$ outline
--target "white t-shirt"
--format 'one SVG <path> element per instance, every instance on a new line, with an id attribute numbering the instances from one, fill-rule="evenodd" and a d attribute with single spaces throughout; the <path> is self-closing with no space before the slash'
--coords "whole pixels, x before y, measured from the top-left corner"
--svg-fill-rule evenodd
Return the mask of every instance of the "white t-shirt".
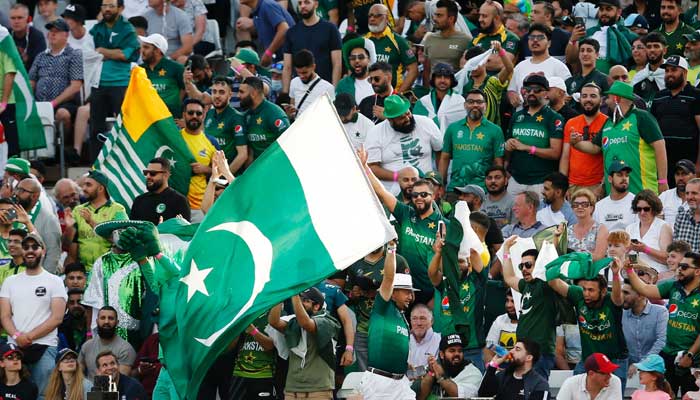
<path id="1" fill-rule="evenodd" d="M 423 173 L 434 170 L 432 154 L 442 149 L 443 138 L 436 124 L 430 119 L 424 116 L 414 115 L 416 126 L 413 132 L 406 134 L 395 131 L 387 119 L 374 127 L 367 135 L 365 145 L 368 155 L 368 163 L 380 163 L 381 167 L 391 171 L 397 171 L 407 166 L 413 166 Z M 385 187 L 396 196 L 400 190 L 398 182 L 382 181 Z"/>
<path id="2" fill-rule="evenodd" d="M 508 87 L 508 91 L 514 91 L 519 95 L 523 84 L 523 80 L 529 75 L 533 73 L 543 73 L 545 77 L 551 77 L 553 76 L 560 77 L 565 80 L 571 77 L 571 73 L 565 64 L 554 57 L 550 57 L 544 61 L 536 64 L 531 61 L 531 57 L 529 57 L 517 64 L 513 72 L 512 78 Z"/>
<path id="3" fill-rule="evenodd" d="M 567 222 L 566 218 L 561 211 L 553 212 L 551 205 L 549 205 L 537 211 L 536 219 L 541 222 L 547 227 L 559 224 L 563 222 Z"/>
<path id="4" fill-rule="evenodd" d="M 370 83 L 365 79 L 355 79 L 354 83 L 355 91 L 355 102 L 359 105 L 362 100 L 366 97 L 373 95 L 374 93 L 373 89 Z"/>
<path id="5" fill-rule="evenodd" d="M 625 230 L 630 236 L 630 238 L 638 240 L 654 250 L 661 250 L 660 238 L 663 227 L 666 223 L 665 221 L 657 217 L 656 217 L 643 237 L 640 233 L 640 222 L 635 222 L 627 226 Z M 638 256 L 640 261 L 661 273 L 668 271 L 668 266 L 655 260 L 648 255 L 641 252 Z"/>
<path id="6" fill-rule="evenodd" d="M 41 273 L 37 275 L 29 275 L 25 272 L 10 276 L 5 280 L 0 291 L 0 298 L 8 298 L 11 306 L 13 323 L 20 332 L 29 332 L 46 321 L 51 316 L 51 301 L 55 298 L 60 298 L 67 302 L 67 293 L 61 278 L 42 269 Z M 36 339 L 32 343 L 52 346 L 58 345 L 57 327 L 44 337 Z M 12 343 L 17 343 L 11 338 L 7 339 Z"/>
<path id="7" fill-rule="evenodd" d="M 590 400 L 590 396 L 586 389 L 586 373 L 584 373 L 568 377 L 562 385 L 556 397 L 557 400 Z M 597 395 L 596 400 L 617 400 L 621 399 L 622 388 L 620 379 L 613 374 L 611 376 L 609 385 L 601 390 Z"/>
<path id="8" fill-rule="evenodd" d="M 670 225 L 670 226 L 673 231 L 674 224 L 680 208 L 688 209 L 687 202 L 685 202 L 678 196 L 675 188 L 664 191 L 664 192 L 659 195 L 663 205 L 663 213 L 665 222 Z"/>
<path id="9" fill-rule="evenodd" d="M 294 100 L 294 104 L 297 109 L 297 117 L 301 115 L 306 108 L 313 104 L 316 99 L 326 93 L 334 100 L 335 95 L 335 89 L 333 85 L 325 80 L 324 80 L 317 75 L 316 78 L 310 80 L 307 84 L 303 83 L 299 77 L 293 78 L 290 84 L 290 97 Z M 304 101 L 300 108 L 299 106 L 300 102 L 304 97 L 310 87 L 317 79 L 321 79 L 313 88 Z"/>
<path id="10" fill-rule="evenodd" d="M 354 148 L 357 149 L 364 144 L 368 133 L 375 126 L 373 122 L 362 114 L 358 112 L 357 115 L 358 116 L 357 121 L 345 123 L 344 126 L 347 135 L 353 145 Z"/>
<path id="11" fill-rule="evenodd" d="M 495 319 L 488 333 L 485 341 L 486 341 L 487 346 L 494 344 L 499 345 L 510 350 L 515 345 L 517 322 L 513 324 L 507 314 L 502 314 Z"/>
<path id="12" fill-rule="evenodd" d="M 608 196 L 604 198 L 595 204 L 595 210 L 592 217 L 599 223 L 603 224 L 607 227 L 609 232 L 616 230 L 624 230 L 630 224 L 638 220 L 637 216 L 633 212 L 631 208 L 634 194 L 628 193 L 625 197 L 620 200 L 615 201 Z"/>

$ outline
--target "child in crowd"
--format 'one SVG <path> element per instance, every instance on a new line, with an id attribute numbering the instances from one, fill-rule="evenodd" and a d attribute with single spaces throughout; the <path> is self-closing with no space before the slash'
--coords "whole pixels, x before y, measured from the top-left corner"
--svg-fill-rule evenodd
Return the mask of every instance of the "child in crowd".
<path id="1" fill-rule="evenodd" d="M 639 389 L 632 393 L 632 400 L 670 400 L 674 398 L 674 395 L 670 385 L 665 378 L 665 369 L 664 360 L 658 355 L 652 354 L 640 362 L 634 364 L 637 368 L 639 372 L 639 380 L 641 385 L 644 385 L 644 389 Z"/>

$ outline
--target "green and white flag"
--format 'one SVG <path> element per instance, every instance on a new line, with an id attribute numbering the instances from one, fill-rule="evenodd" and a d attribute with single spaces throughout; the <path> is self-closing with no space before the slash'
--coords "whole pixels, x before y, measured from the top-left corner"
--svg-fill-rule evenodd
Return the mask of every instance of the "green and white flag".
<path id="1" fill-rule="evenodd" d="M 39 117 L 32 90 L 27 73 L 21 58 L 13 40 L 7 28 L 0 26 L 0 57 L 5 57 L 9 58 L 9 62 L 16 71 L 13 87 L 13 93 L 15 101 L 15 115 L 20 151 L 46 148 L 47 144 L 42 123 Z M 5 65 L 5 72 L 7 72 L 8 65 Z"/>
<path id="2" fill-rule="evenodd" d="M 574 252 L 561 256 L 550 262 L 545 266 L 547 281 L 558 278 L 575 280 L 576 279 L 593 279 L 599 274 L 601 270 L 608 266 L 613 260 L 613 258 L 607 257 L 594 262 L 590 253 L 578 252 Z"/>
<path id="3" fill-rule="evenodd" d="M 239 177 L 221 195 L 207 214 L 190 245 L 178 275 L 168 281 L 161 293 L 160 338 L 165 354 L 165 361 L 175 386 L 182 398 L 195 399 L 203 377 L 216 358 L 253 320 L 276 304 L 298 293 L 351 264 L 395 237 L 395 232 L 389 224 L 346 135 L 329 97 L 323 96 L 311 105 L 308 110 Z"/>
<path id="4" fill-rule="evenodd" d="M 112 199 L 130 209 L 135 197 L 147 191 L 143 171 L 150 160 L 157 157 L 165 157 L 171 161 L 171 174 L 169 185 L 184 195 L 188 193 L 191 174 L 190 164 L 194 159 L 170 113 L 148 79 L 143 68 L 137 66 L 131 70 L 131 78 L 116 122 L 93 167 L 102 172 L 110 179 L 108 190 Z"/>

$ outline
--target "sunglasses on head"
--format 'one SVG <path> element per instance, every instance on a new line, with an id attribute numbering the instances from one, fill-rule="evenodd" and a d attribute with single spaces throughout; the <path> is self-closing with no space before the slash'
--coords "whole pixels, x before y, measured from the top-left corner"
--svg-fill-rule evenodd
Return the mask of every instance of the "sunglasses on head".
<path id="1" fill-rule="evenodd" d="M 203 114 L 203 112 L 202 111 L 188 110 L 187 113 L 187 115 L 193 116 L 192 115 L 202 116 Z"/>
<path id="2" fill-rule="evenodd" d="M 524 88 L 525 92 L 532 92 L 536 94 L 538 94 L 546 90 L 543 87 L 539 86 L 525 86 Z"/>
<path id="3" fill-rule="evenodd" d="M 519 270 L 528 269 L 532 268 L 533 267 L 533 263 L 531 262 L 523 262 L 518 265 Z"/>
<path id="4" fill-rule="evenodd" d="M 684 271 L 690 268 L 695 269 L 697 268 L 687 263 L 680 263 L 677 268 L 683 271 Z"/>
<path id="5" fill-rule="evenodd" d="M 642 212 L 649 212 L 653 209 L 652 208 L 648 206 L 646 207 L 635 207 L 634 210 L 637 213 L 644 211 Z"/>
<path id="6" fill-rule="evenodd" d="M 35 251 L 41 248 L 41 246 L 37 244 L 33 244 L 29 245 L 27 244 L 23 244 L 25 245 L 22 245 L 23 250 L 26 250 L 24 251 L 31 249 Z"/>
<path id="7" fill-rule="evenodd" d="M 419 197 L 423 198 L 427 198 L 427 197 L 432 195 L 434 193 L 426 192 L 413 192 L 411 195 L 414 199 Z"/>

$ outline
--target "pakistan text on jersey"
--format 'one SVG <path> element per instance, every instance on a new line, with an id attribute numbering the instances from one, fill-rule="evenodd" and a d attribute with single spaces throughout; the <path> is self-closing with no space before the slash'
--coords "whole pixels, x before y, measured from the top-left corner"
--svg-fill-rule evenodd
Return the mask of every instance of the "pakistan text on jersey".
<path id="1" fill-rule="evenodd" d="M 397 325 L 396 328 L 396 333 L 401 335 L 404 336 L 408 337 L 409 335 L 407 328 Z"/>
<path id="2" fill-rule="evenodd" d="M 598 332 L 606 330 L 610 328 L 611 326 L 611 322 L 609 321 L 602 322 L 601 324 L 597 325 L 593 325 L 583 321 L 579 320 L 579 325 L 582 331 L 586 330 L 593 331 L 598 331 Z"/>
<path id="3" fill-rule="evenodd" d="M 668 324 L 674 328 L 680 329 L 687 332 L 696 332 L 696 330 L 695 326 L 688 323 L 675 321 L 676 320 L 669 320 Z"/>
<path id="4" fill-rule="evenodd" d="M 242 349 L 242 351 L 258 351 L 262 352 L 267 351 L 256 341 L 251 341 L 245 343 Z"/>
<path id="5" fill-rule="evenodd" d="M 409 226 L 404 229 L 405 234 L 414 238 L 417 243 L 424 244 L 432 246 L 434 243 L 434 237 L 427 237 L 419 234 L 413 231 L 413 229 Z"/>
<path id="6" fill-rule="evenodd" d="M 475 144 L 455 144 L 454 146 L 456 150 L 474 151 L 479 152 L 484 152 L 484 150 L 483 146 Z"/>
<path id="7" fill-rule="evenodd" d="M 248 134 L 247 139 L 248 137 L 248 141 L 253 142 L 257 142 L 266 141 L 267 139 L 267 137 L 263 134 L 254 134 L 250 133 L 252 134 Z"/>
<path id="8" fill-rule="evenodd" d="M 513 137 L 532 137 L 545 138 L 545 132 L 542 130 L 537 129 L 519 128 L 514 128 L 513 131 Z"/>

